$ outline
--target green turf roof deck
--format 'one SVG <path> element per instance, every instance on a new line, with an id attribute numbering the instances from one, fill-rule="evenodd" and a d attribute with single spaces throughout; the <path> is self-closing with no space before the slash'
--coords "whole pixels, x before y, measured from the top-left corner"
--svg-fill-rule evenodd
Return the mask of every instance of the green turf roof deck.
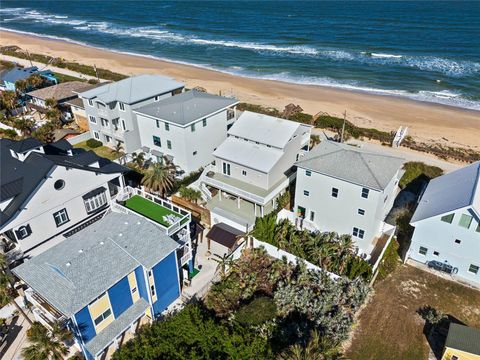
<path id="1" fill-rule="evenodd" d="M 170 224 L 163 219 L 164 216 L 169 215 L 173 215 L 182 219 L 185 216 L 178 213 L 152 201 L 144 198 L 138 195 L 135 195 L 128 199 L 125 204 L 125 207 L 139 214 L 144 216 L 149 219 L 154 221 L 167 228 L 168 228 L 173 224 Z"/>

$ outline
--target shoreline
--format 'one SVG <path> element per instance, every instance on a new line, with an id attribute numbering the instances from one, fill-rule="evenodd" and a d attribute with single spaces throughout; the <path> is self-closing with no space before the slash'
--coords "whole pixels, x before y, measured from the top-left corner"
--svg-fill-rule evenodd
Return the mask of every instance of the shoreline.
<path id="1" fill-rule="evenodd" d="M 33 35 L 0 29 L 0 46 L 16 45 L 31 52 L 58 57 L 88 65 L 92 65 L 128 75 L 134 75 L 142 73 L 154 73 L 169 76 L 186 83 L 187 87 L 202 86 L 212 93 L 236 96 L 241 101 L 281 109 L 290 103 L 299 104 L 307 114 L 323 113 L 339 117 L 346 110 L 348 120 L 359 126 L 379 129 L 385 131 L 396 131 L 399 126 L 408 126 L 410 135 L 420 141 L 430 143 L 434 142 L 456 147 L 466 147 L 478 150 L 480 145 L 480 111 L 412 99 L 392 94 L 377 94 L 359 90 L 316 85 L 300 84 L 235 75 L 222 71 L 208 69 L 204 67 L 159 59 L 157 57 L 98 48 L 70 41 L 37 35 Z"/>

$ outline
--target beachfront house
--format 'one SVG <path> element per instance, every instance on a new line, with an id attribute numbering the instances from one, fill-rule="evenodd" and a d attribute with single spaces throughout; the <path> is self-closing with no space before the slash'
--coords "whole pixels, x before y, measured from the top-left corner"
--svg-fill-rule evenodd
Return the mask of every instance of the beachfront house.
<path id="1" fill-rule="evenodd" d="M 46 101 L 48 99 L 52 99 L 56 101 L 58 105 L 60 105 L 67 101 L 72 100 L 78 97 L 78 93 L 84 91 L 88 90 L 94 87 L 94 85 L 79 81 L 70 81 L 46 87 L 32 91 L 26 94 L 29 100 L 29 103 L 34 107 L 41 110 L 44 110 L 48 108 Z"/>
<path id="2" fill-rule="evenodd" d="M 227 138 L 227 128 L 233 124 L 235 117 L 235 105 L 239 103 L 236 99 L 228 98 L 192 90 L 174 96 L 163 99 L 135 109 L 142 151 L 146 152 L 154 161 L 162 161 L 162 157 L 167 157 L 182 169 L 185 173 L 189 173 L 207 165 L 213 161 L 213 151 Z"/>
<path id="3" fill-rule="evenodd" d="M 87 360 L 110 358 L 116 349 L 131 338 L 141 325 L 149 323 L 181 296 L 181 275 L 177 258 L 180 245 L 149 220 L 132 214 L 121 214 L 113 212 L 107 214 L 99 221 L 12 270 L 29 288 L 25 291 L 26 298 L 32 305 L 32 311 L 35 319 L 50 329 L 56 320 L 64 324 L 72 331 L 77 349 L 81 350 Z"/>
<path id="4" fill-rule="evenodd" d="M 410 247 L 407 254 L 407 258 L 449 272 L 458 280 L 480 286 L 480 161 L 441 176 L 430 181 L 419 202 L 411 221 L 411 225 L 415 228 Z"/>
<path id="5" fill-rule="evenodd" d="M 377 242 L 384 232 L 394 228 L 383 221 L 391 209 L 398 190 L 398 183 L 403 173 L 402 167 L 403 159 L 372 152 L 350 145 L 329 141 L 323 141 L 296 163 L 297 171 L 295 194 L 294 213 L 283 211 L 278 215 L 288 218 L 299 227 L 322 231 L 332 231 L 342 234 L 348 234 L 352 235 L 358 254 L 366 258 L 370 255 Z"/>
<path id="6" fill-rule="evenodd" d="M 54 244 L 61 241 L 67 236 L 76 232 L 91 223 L 99 219 L 109 206 L 111 200 L 123 186 L 123 175 L 128 169 L 98 156 L 94 152 L 75 149 L 65 140 L 45 145 L 32 137 L 19 141 L 0 139 L 0 184 L 1 188 L 0 207 L 0 235 L 2 250 L 16 258 L 27 256 L 35 256 Z"/>
<path id="7" fill-rule="evenodd" d="M 123 146 L 124 152 L 131 153 L 139 150 L 142 146 L 137 122 L 133 110 L 146 105 L 174 95 L 183 91 L 184 84 L 167 77 L 156 75 L 138 75 L 117 82 L 109 83 L 79 94 L 83 101 L 86 114 L 88 118 L 91 137 L 102 142 L 105 146 L 114 147 L 119 143 Z"/>
<path id="8" fill-rule="evenodd" d="M 245 111 L 229 130 L 227 139 L 213 152 L 214 162 L 205 168 L 200 180 L 200 187 L 208 201 L 207 206 L 211 214 L 212 224 L 224 223 L 243 231 L 250 230 L 255 223 L 255 219 L 272 211 L 276 205 L 276 199 L 287 190 L 296 175 L 291 166 L 308 150 L 310 138 L 311 126 L 266 115 Z"/>

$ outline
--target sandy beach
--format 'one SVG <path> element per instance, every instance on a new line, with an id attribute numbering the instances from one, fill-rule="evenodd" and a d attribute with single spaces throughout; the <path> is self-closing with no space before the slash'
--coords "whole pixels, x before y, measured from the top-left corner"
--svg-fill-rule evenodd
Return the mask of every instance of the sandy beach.
<path id="1" fill-rule="evenodd" d="M 0 30 L 0 46 L 16 45 L 31 52 L 45 54 L 107 69 L 117 72 L 130 75 L 145 73 L 152 73 L 166 75 L 186 83 L 187 87 L 201 86 L 210 92 L 236 96 L 241 101 L 284 109 L 285 105 L 292 103 L 300 105 L 309 114 L 325 113 L 339 117 L 346 110 L 348 119 L 359 126 L 370 127 L 392 132 L 400 126 L 408 126 L 410 134 L 420 141 L 429 142 L 438 142 L 452 146 L 459 146 L 480 149 L 480 112 L 400 98 L 370 94 L 317 86 L 297 85 L 283 82 L 246 78 L 205 69 L 146 57 L 119 53 L 52 39 L 26 35 Z"/>

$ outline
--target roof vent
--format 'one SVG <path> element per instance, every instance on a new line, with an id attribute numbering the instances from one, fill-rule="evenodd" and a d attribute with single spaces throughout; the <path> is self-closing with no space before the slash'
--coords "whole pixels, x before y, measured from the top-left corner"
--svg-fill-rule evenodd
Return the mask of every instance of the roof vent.
<path id="1" fill-rule="evenodd" d="M 141 222 L 139 221 L 138 220 L 137 225 L 141 225 Z"/>
<path id="2" fill-rule="evenodd" d="M 125 221 L 124 224 L 127 225 L 128 225 L 128 221 Z"/>
<path id="3" fill-rule="evenodd" d="M 120 237 L 124 235 L 121 233 L 118 234 L 119 238 Z"/>
<path id="4" fill-rule="evenodd" d="M 66 265 L 68 267 L 72 264 L 69 262 L 67 262 Z"/>
<path id="5" fill-rule="evenodd" d="M 79 249 L 78 251 L 80 254 L 83 253 L 83 249 Z"/>
<path id="6" fill-rule="evenodd" d="M 99 244 L 101 245 L 104 245 L 104 242 L 102 241 L 101 240 Z"/>

